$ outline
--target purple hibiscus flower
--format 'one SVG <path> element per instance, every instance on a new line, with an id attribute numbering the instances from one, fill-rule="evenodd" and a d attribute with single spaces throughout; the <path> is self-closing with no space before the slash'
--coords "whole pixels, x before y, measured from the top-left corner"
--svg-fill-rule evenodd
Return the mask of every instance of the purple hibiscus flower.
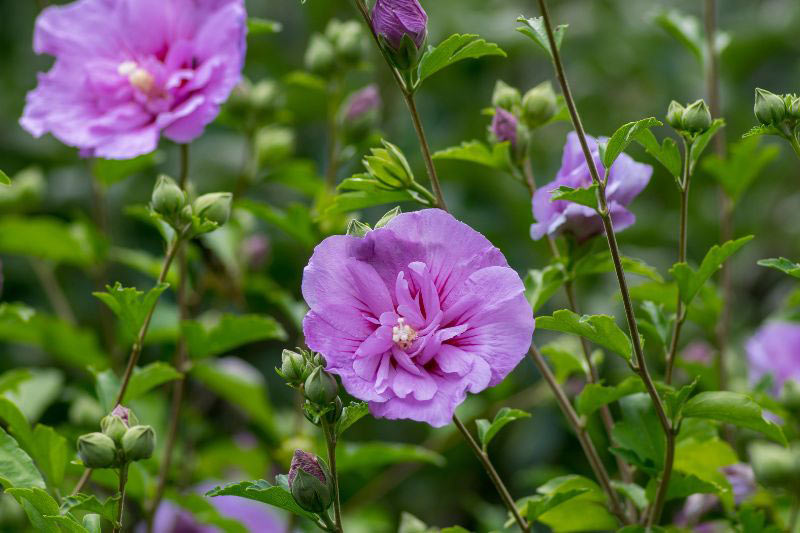
<path id="1" fill-rule="evenodd" d="M 381 97 L 377 85 L 371 84 L 355 93 L 349 98 L 344 117 L 346 121 L 351 122 L 357 121 L 365 117 L 369 113 L 378 109 L 381 104 Z"/>
<path id="2" fill-rule="evenodd" d="M 28 94 L 26 106 L 20 124 L 36 138 L 49 132 L 65 144 L 79 148 L 84 155 L 115 159 L 127 159 L 155 150 L 161 133 L 175 142 L 186 143 L 199 136 L 218 113 L 219 109 L 241 77 L 245 48 L 246 14 L 243 0 L 79 0 L 68 5 L 47 7 L 37 19 L 34 37 L 34 52 L 52 55 L 57 59 L 50 71 L 39 75 L 39 85 Z"/>
<path id="3" fill-rule="evenodd" d="M 501 107 L 497 107 L 491 124 L 491 132 L 498 142 L 504 142 L 509 141 L 512 146 L 516 146 L 518 121 L 514 115 Z"/>
<path id="4" fill-rule="evenodd" d="M 468 392 L 476 393 L 501 381 L 523 358 L 531 343 L 534 326 L 532 311 L 525 298 L 523 283 L 501 254 L 485 237 L 441 210 L 429 209 L 397 216 L 384 227 L 368 233 L 365 237 L 335 236 L 325 239 L 316 249 L 303 275 L 302 292 L 310 308 L 302 326 L 309 347 L 325 356 L 328 371 L 339 375 L 349 394 L 368 402 L 373 416 L 423 421 L 437 427 L 446 425 Z"/>
<path id="5" fill-rule="evenodd" d="M 779 395 L 786 380 L 793 380 L 800 383 L 800 323 L 780 322 L 772 322 L 761 327 L 746 343 L 750 380 L 752 384 L 756 384 L 766 376 L 771 376 L 773 380 L 773 394 Z"/>
<path id="6" fill-rule="evenodd" d="M 382 37 L 395 49 L 399 49 L 404 35 L 409 35 L 418 49 L 423 45 L 427 35 L 427 14 L 417 0 L 377 0 L 372 12 L 372 25 L 375 32 Z"/>
<path id="7" fill-rule="evenodd" d="M 531 228 L 531 237 L 537 241 L 547 234 L 554 236 L 564 233 L 573 234 L 580 242 L 603 232 L 602 220 L 592 208 L 563 200 L 551 201 L 551 192 L 561 186 L 568 186 L 574 188 L 589 187 L 593 181 L 576 133 L 570 132 L 564 149 L 561 168 L 557 174 L 555 180 L 537 190 L 533 198 L 533 214 L 536 221 Z M 635 216 L 626 208 L 630 203 L 648 184 L 652 174 L 652 167 L 635 161 L 623 152 L 617 159 L 611 168 L 606 193 L 613 224 L 616 231 L 624 230 L 635 222 Z M 587 141 L 601 177 L 605 171 L 600 161 L 597 140 L 587 135 Z"/>

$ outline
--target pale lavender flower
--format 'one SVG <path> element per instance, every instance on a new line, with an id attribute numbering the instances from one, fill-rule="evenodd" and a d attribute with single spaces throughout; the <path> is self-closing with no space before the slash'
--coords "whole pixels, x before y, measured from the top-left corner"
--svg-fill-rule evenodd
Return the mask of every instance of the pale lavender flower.
<path id="1" fill-rule="evenodd" d="M 33 44 L 35 53 L 53 55 L 56 60 L 50 72 L 39 75 L 39 85 L 28 94 L 21 125 L 37 138 L 49 132 L 65 144 L 79 148 L 83 155 L 114 159 L 127 159 L 155 150 L 161 134 L 178 143 L 186 143 L 201 135 L 205 126 L 217 116 L 219 109 L 241 77 L 245 51 L 246 14 L 243 0 L 77 0 L 69 5 L 47 7 L 37 18 Z"/>
<path id="2" fill-rule="evenodd" d="M 700 519 L 719 505 L 719 497 L 714 494 L 692 494 L 687 499 L 675 519 L 675 525 L 683 527 L 690 527 L 697 524 L 692 530 L 696 532 L 707 531 L 715 531 L 713 522 L 698 524 Z M 720 468 L 720 470 L 725 476 L 732 487 L 735 502 L 737 506 L 752 496 L 756 490 L 755 475 L 750 465 L 739 463 Z"/>
<path id="3" fill-rule="evenodd" d="M 397 215 L 385 227 L 370 232 L 364 237 L 332 236 L 318 245 L 304 273 L 302 291 L 310 309 L 303 326 L 308 346 L 324 355 L 328 371 L 339 375 L 347 392 L 368 403 L 373 416 L 423 421 L 439 428 L 449 423 L 456 407 L 465 399 L 467 392 L 476 393 L 499 382 L 522 360 L 530 345 L 535 323 L 518 274 L 508 266 L 503 254 L 483 236 L 442 210 L 431 209 Z"/>
<path id="4" fill-rule="evenodd" d="M 706 341 L 693 341 L 683 349 L 681 356 L 684 361 L 695 363 L 708 366 L 712 363 L 713 348 Z"/>
<path id="5" fill-rule="evenodd" d="M 344 117 L 346 121 L 351 122 L 357 121 L 365 117 L 369 113 L 377 110 L 381 105 L 381 97 L 377 85 L 370 84 L 352 95 L 349 100 L 346 109 Z"/>
<path id="6" fill-rule="evenodd" d="M 409 35 L 418 49 L 423 45 L 427 35 L 427 14 L 417 0 L 377 0 L 372 12 L 372 26 L 376 33 L 385 39 L 390 46 L 396 50 L 399 49 L 404 35 Z"/>
<path id="7" fill-rule="evenodd" d="M 800 383 L 800 323 L 788 322 L 772 322 L 761 327 L 747 342 L 746 347 L 749 370 L 749 377 L 752 384 L 756 384 L 768 375 L 772 377 L 774 387 L 772 391 L 777 397 L 780 393 L 786 380 L 793 380 Z"/>
<path id="8" fill-rule="evenodd" d="M 574 188 L 586 188 L 592 184 L 592 179 L 577 135 L 573 131 L 568 135 L 563 155 L 561 168 L 557 174 L 555 180 L 539 188 L 533 196 L 533 214 L 536 221 L 531 228 L 531 236 L 536 241 L 547 235 L 556 236 L 563 233 L 569 233 L 582 241 L 603 232 L 602 220 L 592 208 L 563 200 L 551 201 L 551 192 L 561 186 L 568 186 Z M 635 216 L 626 208 L 630 203 L 648 184 L 653 170 L 651 166 L 639 163 L 623 153 L 616 160 L 610 171 L 606 194 L 613 224 L 616 231 L 624 230 L 635 222 Z M 602 177 L 605 171 L 600 161 L 597 140 L 587 135 L 587 141 L 598 171 Z"/>
<path id="9" fill-rule="evenodd" d="M 738 505 L 753 495 L 756 489 L 755 475 L 751 465 L 740 463 L 721 468 L 722 473 L 724 474 L 732 486 L 736 505 Z"/>
<path id="10" fill-rule="evenodd" d="M 517 138 L 518 120 L 512 113 L 500 107 L 497 107 L 491 124 L 491 132 L 498 142 L 510 142 L 512 146 L 516 146 Z"/>

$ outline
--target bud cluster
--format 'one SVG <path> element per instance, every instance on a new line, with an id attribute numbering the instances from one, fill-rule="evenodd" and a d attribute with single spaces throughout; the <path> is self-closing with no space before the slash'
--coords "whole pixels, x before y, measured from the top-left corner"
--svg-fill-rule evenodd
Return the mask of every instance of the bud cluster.
<path id="1" fill-rule="evenodd" d="M 675 101 L 671 102 L 668 108 L 666 120 L 669 125 L 678 132 L 689 138 L 693 138 L 699 134 L 706 132 L 711 126 L 713 122 L 710 110 L 702 98 L 691 104 L 684 106 Z"/>
<path id="2" fill-rule="evenodd" d="M 77 444 L 78 454 L 85 466 L 92 469 L 109 468 L 119 468 L 129 463 L 150 458 L 154 450 L 155 444 L 155 432 L 151 426 L 140 425 L 137 418 L 130 409 L 118 405 L 111 413 L 103 418 L 100 423 L 102 432 L 90 433 L 79 437 Z"/>
<path id="3" fill-rule="evenodd" d="M 285 102 L 285 97 L 278 85 L 274 80 L 265 79 L 254 83 L 245 78 L 233 90 L 230 96 L 224 105 L 223 110 L 222 120 L 226 120 L 235 127 L 240 126 L 246 131 L 251 132 L 261 125 L 275 121 L 280 110 Z"/>
<path id="4" fill-rule="evenodd" d="M 334 19 L 329 22 L 324 33 L 317 33 L 312 36 L 305 57 L 305 65 L 308 70 L 316 74 L 324 76 L 357 66 L 363 60 L 367 47 L 366 35 L 359 23 L 355 21 L 348 21 L 344 22 Z"/>
<path id="5" fill-rule="evenodd" d="M 228 220 L 231 212 L 232 194 L 227 192 L 218 192 L 201 195 L 192 202 L 186 192 L 171 178 L 165 175 L 158 176 L 151 198 L 151 209 L 181 235 L 195 235 L 211 231 L 225 224 Z"/>
<path id="6" fill-rule="evenodd" d="M 550 82 L 546 81 L 534 87 L 522 95 L 520 90 L 507 84 L 501 80 L 497 80 L 492 97 L 492 105 L 494 109 L 494 115 L 489 131 L 490 141 L 495 143 L 504 142 L 509 142 L 514 150 L 517 157 L 522 157 L 527 150 L 531 131 L 548 123 L 558 113 L 558 100 Z"/>
<path id="7" fill-rule="evenodd" d="M 339 386 L 335 377 L 324 369 L 325 362 L 320 354 L 299 348 L 295 351 L 285 349 L 282 354 L 281 369 L 276 368 L 276 372 L 286 381 L 287 385 L 301 390 L 305 398 L 304 411 L 307 418 L 314 424 L 319 424 L 323 416 L 329 423 L 334 423 L 340 418 L 343 406 L 339 393 Z"/>
<path id="8" fill-rule="evenodd" d="M 787 137 L 794 134 L 795 129 L 800 123 L 800 96 L 792 93 L 783 95 L 778 95 L 764 89 L 756 88 L 755 93 L 754 113 L 756 117 L 762 125 L 774 127 L 780 135 Z"/>

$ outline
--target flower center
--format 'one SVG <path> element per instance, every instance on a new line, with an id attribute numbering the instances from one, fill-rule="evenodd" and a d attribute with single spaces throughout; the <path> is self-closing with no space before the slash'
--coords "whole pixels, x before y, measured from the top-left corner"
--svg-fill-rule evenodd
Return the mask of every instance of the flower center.
<path id="1" fill-rule="evenodd" d="M 418 334 L 412 327 L 405 323 L 405 319 L 401 317 L 397 319 L 397 323 L 392 330 L 392 338 L 393 342 L 403 349 L 408 349 L 416 338 Z"/>
<path id="2" fill-rule="evenodd" d="M 155 80 L 152 74 L 146 70 L 138 66 L 137 62 L 131 61 L 125 61 L 119 65 L 117 70 L 120 75 L 127 77 L 131 85 L 143 93 L 150 93 L 155 83 Z"/>

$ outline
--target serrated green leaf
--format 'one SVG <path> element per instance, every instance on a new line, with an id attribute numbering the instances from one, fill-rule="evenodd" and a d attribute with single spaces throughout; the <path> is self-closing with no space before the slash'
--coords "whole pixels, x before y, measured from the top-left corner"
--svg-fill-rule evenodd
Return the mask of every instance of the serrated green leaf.
<path id="1" fill-rule="evenodd" d="M 0 421 L 5 422 L 5 426 L 8 430 L 18 442 L 23 449 L 30 451 L 33 449 L 33 433 L 30 423 L 20 408 L 10 399 L 6 397 L 0 397 Z"/>
<path id="2" fill-rule="evenodd" d="M 739 201 L 745 192 L 755 179 L 761 175 L 763 170 L 779 153 L 778 147 L 773 145 L 761 147 L 758 137 L 732 144 L 727 158 L 723 158 L 716 154 L 710 154 L 703 160 L 702 169 L 712 175 L 723 188 L 728 196 L 735 202 Z"/>
<path id="3" fill-rule="evenodd" d="M 437 72 L 461 60 L 492 55 L 506 57 L 506 53 L 496 44 L 488 42 L 474 34 L 454 34 L 435 47 L 430 47 L 421 58 L 418 69 L 418 80 L 419 84 Z"/>
<path id="4" fill-rule="evenodd" d="M 554 533 L 563 533 L 580 531 L 603 530 L 615 530 L 618 525 L 617 519 L 608 511 L 606 503 L 606 496 L 595 482 L 582 476 L 572 475 L 553 479 L 536 490 L 541 494 L 548 497 L 555 498 L 560 494 L 567 494 L 573 491 L 583 491 L 541 514 L 537 519 L 551 528 Z"/>
<path id="5" fill-rule="evenodd" d="M 76 511 L 83 511 L 97 514 L 114 524 L 117 522 L 117 518 L 120 500 L 120 495 L 118 494 L 108 497 L 105 501 L 101 502 L 95 495 L 81 493 L 65 496 L 60 509 L 62 514 L 70 513 Z"/>
<path id="6" fill-rule="evenodd" d="M 573 188 L 563 185 L 551 191 L 551 201 L 555 201 L 562 200 L 571 202 L 586 206 L 596 210 L 598 209 L 598 203 L 597 192 L 598 186 L 594 183 L 587 188 Z"/>
<path id="7" fill-rule="evenodd" d="M 61 531 L 67 533 L 88 533 L 86 529 L 71 515 L 61 516 L 63 515 L 58 515 L 54 516 L 43 516 L 49 522 L 58 525 Z"/>
<path id="8" fill-rule="evenodd" d="M 0 427 L 0 483 L 5 489 L 16 488 L 45 488 L 45 483 L 41 475 L 35 466 L 30 456 L 22 450 L 16 440 Z"/>
<path id="9" fill-rule="evenodd" d="M 570 310 L 558 310 L 551 316 L 543 316 L 537 317 L 536 322 L 538 328 L 572 334 L 581 336 L 620 355 L 629 360 L 632 356 L 632 347 L 630 339 L 616 324 L 613 317 L 606 315 L 588 315 L 580 316 Z"/>
<path id="10" fill-rule="evenodd" d="M 683 45 L 697 60 L 702 65 L 704 64 L 705 50 L 704 40 L 701 27 L 700 22 L 696 17 L 683 14 L 676 10 L 671 10 L 655 16 L 655 22 Z"/>
<path id="11" fill-rule="evenodd" d="M 295 501 L 291 494 L 285 489 L 279 486 L 272 485 L 263 479 L 256 481 L 247 481 L 229 484 L 224 486 L 218 487 L 205 494 L 209 497 L 226 496 L 235 496 L 261 502 L 290 512 L 294 514 L 316 522 L 315 515 L 302 509 Z"/>
<path id="12" fill-rule="evenodd" d="M 14 497 L 22 506 L 36 531 L 47 533 L 60 533 L 60 529 L 58 525 L 44 518 L 46 516 L 56 515 L 60 512 L 58 504 L 43 488 L 9 488 L 5 491 Z"/>
<path id="13" fill-rule="evenodd" d="M 693 494 L 717 494 L 721 488 L 715 484 L 704 481 L 693 475 L 686 474 L 677 471 L 673 471 L 671 476 L 669 485 L 666 496 L 666 501 L 685 498 Z M 647 498 L 651 501 L 655 499 L 656 491 L 658 487 L 657 478 L 653 477 L 648 484 L 646 490 Z"/>
<path id="14" fill-rule="evenodd" d="M 558 341 L 550 343 L 541 347 L 541 353 L 546 356 L 553 366 L 556 379 L 559 383 L 565 383 L 568 378 L 574 374 L 578 374 L 585 379 L 589 374 L 589 368 L 584 356 L 580 353 L 582 348 L 577 340 L 573 337 L 564 337 Z"/>
<path id="15" fill-rule="evenodd" d="M 503 427 L 516 420 L 523 418 L 528 418 L 531 416 L 528 412 L 517 409 L 503 407 L 497 413 L 494 419 L 490 422 L 484 419 L 477 420 L 476 424 L 478 428 L 478 435 L 484 451 L 486 451 L 490 442 Z"/>
<path id="16" fill-rule="evenodd" d="M 466 161 L 503 171 L 511 172 L 511 147 L 509 142 L 496 143 L 490 147 L 486 144 L 477 140 L 463 142 L 459 145 L 438 151 L 432 155 L 434 160 L 455 160 Z"/>
<path id="17" fill-rule="evenodd" d="M 619 446 L 611 451 L 617 455 L 621 455 L 631 462 L 650 474 L 655 475 L 660 471 L 663 465 L 666 442 L 665 436 L 648 394 L 644 393 L 637 393 L 620 398 L 619 403 L 622 413 L 622 420 L 616 423 L 612 431 L 612 438 Z M 621 453 L 621 449 L 627 451 Z"/>
<path id="18" fill-rule="evenodd" d="M 421 462 L 443 467 L 445 460 L 440 454 L 421 446 L 400 443 L 380 442 L 361 442 L 359 443 L 343 443 L 339 448 L 337 456 L 337 468 L 339 472 L 368 472 L 386 466 L 399 463 Z"/>
<path id="19" fill-rule="evenodd" d="M 644 392 L 645 388 L 643 382 L 638 377 L 630 376 L 615 386 L 605 386 L 600 384 L 592 383 L 586 384 L 581 392 L 576 399 L 576 409 L 579 414 L 586 416 L 591 414 L 605 405 L 615 402 L 625 396 L 636 393 Z"/>
<path id="20" fill-rule="evenodd" d="M 725 124 L 724 119 L 715 119 L 712 123 L 709 129 L 697 136 L 691 146 L 690 153 L 690 172 L 692 172 L 696 164 L 699 160 L 706 148 L 708 144 L 713 137 Z"/>
<path id="21" fill-rule="evenodd" d="M 677 263 L 670 270 L 678 285 L 681 299 L 686 305 L 690 304 L 704 284 L 713 276 L 726 260 L 753 239 L 752 235 L 735 240 L 726 242 L 722 245 L 715 245 L 708 251 L 699 268 L 695 270 L 689 267 L 687 263 Z"/>
<path id="22" fill-rule="evenodd" d="M 161 282 L 146 293 L 133 287 L 125 288 L 118 282 L 113 286 L 106 286 L 106 292 L 94 292 L 93 295 L 99 299 L 111 309 L 120 321 L 127 342 L 133 342 L 137 336 L 147 316 L 156 304 L 160 296 L 170 285 Z"/>
<path id="23" fill-rule="evenodd" d="M 63 482 L 68 459 L 67 440 L 50 427 L 39 424 L 33 430 L 30 454 L 50 486 L 57 490 Z"/>
<path id="24" fill-rule="evenodd" d="M 760 260 L 756 263 L 760 266 L 776 269 L 796 278 L 800 278 L 800 264 L 793 262 L 785 258 L 781 257 L 779 258 L 772 258 Z"/>
<path id="25" fill-rule="evenodd" d="M 201 321 L 184 321 L 181 326 L 182 332 L 186 340 L 190 356 L 194 359 L 200 359 L 223 354 L 234 348 L 255 342 L 266 340 L 286 340 L 287 334 L 281 325 L 273 318 L 265 315 L 238 315 L 226 313 L 209 323 Z"/>
<path id="26" fill-rule="evenodd" d="M 531 523 L 535 522 L 543 514 L 576 497 L 589 492 L 588 488 L 577 488 L 575 489 L 567 490 L 546 495 L 539 495 L 525 499 L 521 508 L 521 514 Z"/>
<path id="27" fill-rule="evenodd" d="M 769 125 L 759 125 L 753 127 L 742 135 L 742 139 L 746 139 L 763 135 L 781 135 L 780 131 L 773 126 Z"/>
<path id="28" fill-rule="evenodd" d="M 529 270 L 527 275 L 524 280 L 525 291 L 525 295 L 534 312 L 538 311 L 561 287 L 567 280 L 562 268 L 557 265 L 550 265 L 540 270 Z"/>
<path id="29" fill-rule="evenodd" d="M 668 137 L 660 144 L 654 134 L 649 130 L 642 130 L 637 136 L 635 140 L 645 148 L 646 152 L 656 159 L 671 175 L 677 179 L 681 178 L 682 170 L 682 164 L 681 155 L 676 143 L 673 139 Z"/>
<path id="30" fill-rule="evenodd" d="M 637 121 L 628 123 L 620 127 L 605 144 L 605 148 L 602 153 L 602 161 L 603 165 L 606 169 L 610 169 L 620 154 L 646 130 L 650 128 L 663 125 L 656 119 L 651 117 Z"/>
<path id="31" fill-rule="evenodd" d="M 526 25 L 516 30 L 530 38 L 545 51 L 546 51 L 551 58 L 553 57 L 543 18 L 541 17 L 527 18 L 520 16 L 516 20 Z M 568 25 L 560 25 L 552 30 L 557 49 L 560 49 L 563 38 Z"/>
<path id="32" fill-rule="evenodd" d="M 340 436 L 351 426 L 369 413 L 369 408 L 367 402 L 354 401 L 343 408 L 341 417 L 336 424 L 336 435 Z"/>
<path id="33" fill-rule="evenodd" d="M 279 22 L 257 17 L 248 17 L 247 22 L 248 36 L 265 35 L 272 34 L 282 31 L 282 24 Z"/>
<path id="34" fill-rule="evenodd" d="M 143 367 L 136 367 L 133 373 L 124 397 L 123 402 L 126 404 L 142 396 L 152 389 L 170 381 L 176 380 L 182 378 L 183 374 L 173 367 L 165 362 L 158 361 Z"/>
<path id="35" fill-rule="evenodd" d="M 680 440 L 676 445 L 674 465 L 675 471 L 698 478 L 702 481 L 718 487 L 717 494 L 729 509 L 733 507 L 734 501 L 732 488 L 730 482 L 720 469 L 739 462 L 738 456 L 728 443 L 718 438 L 699 440 L 691 438 Z"/>
<path id="36" fill-rule="evenodd" d="M 689 418 L 698 418 L 716 420 L 757 431 L 774 440 L 785 445 L 787 441 L 781 428 L 773 422 L 765 418 L 761 406 L 749 397 L 743 394 L 727 391 L 701 392 L 689 400 L 682 409 L 682 416 Z"/>

